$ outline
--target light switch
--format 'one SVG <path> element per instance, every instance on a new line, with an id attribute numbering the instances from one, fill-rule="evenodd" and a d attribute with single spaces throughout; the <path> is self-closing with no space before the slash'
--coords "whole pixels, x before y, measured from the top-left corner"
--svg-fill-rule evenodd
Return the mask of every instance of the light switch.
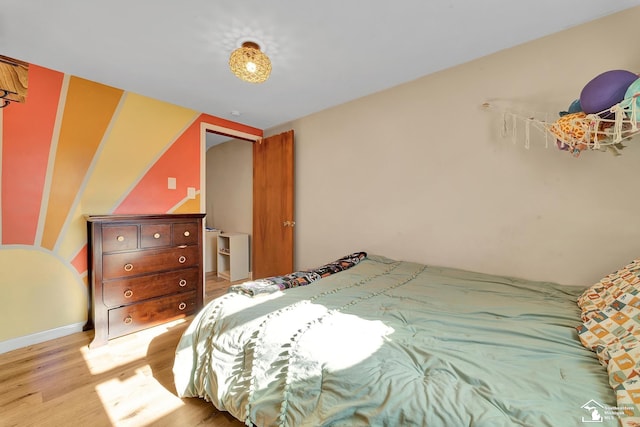
<path id="1" fill-rule="evenodd" d="M 188 187 L 187 190 L 187 198 L 191 199 L 195 199 L 196 197 L 196 189 L 193 187 Z"/>
<path id="2" fill-rule="evenodd" d="M 175 177 L 168 177 L 168 189 L 176 190 L 177 182 Z"/>

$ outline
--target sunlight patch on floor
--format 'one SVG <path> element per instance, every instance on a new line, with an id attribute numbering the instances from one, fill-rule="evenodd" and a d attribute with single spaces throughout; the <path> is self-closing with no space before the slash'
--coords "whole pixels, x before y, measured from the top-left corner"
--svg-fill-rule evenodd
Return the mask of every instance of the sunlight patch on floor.
<path id="1" fill-rule="evenodd" d="M 147 425 L 151 421 L 157 421 L 184 405 L 183 401 L 150 378 L 150 369 L 148 365 L 137 370 L 133 376 L 123 379 L 114 378 L 98 385 L 96 391 L 102 402 L 103 408 L 113 425 L 128 427 L 137 427 L 141 425 Z M 141 406 L 140 393 L 145 395 L 145 401 L 154 403 Z"/>
<path id="2" fill-rule="evenodd" d="M 153 339 L 169 331 L 170 329 L 185 323 L 186 319 L 179 319 L 129 335 L 117 338 L 113 342 L 117 342 L 117 346 L 111 347 L 108 343 L 101 347 L 90 349 L 87 345 L 80 348 L 81 353 L 91 374 L 98 375 L 112 370 L 116 370 L 125 365 L 134 363 L 146 357 L 149 346 Z M 118 348 L 117 352 L 114 348 Z"/>
<path id="3" fill-rule="evenodd" d="M 184 405 L 183 401 L 157 381 L 154 374 L 153 354 L 149 354 L 155 340 L 164 340 L 161 336 L 169 331 L 186 323 L 187 319 L 180 319 L 115 339 L 101 347 L 90 349 L 86 346 L 79 349 L 92 376 L 104 376 L 109 378 L 94 387 L 104 409 L 113 426 L 136 427 L 143 425 L 151 425 Z"/>

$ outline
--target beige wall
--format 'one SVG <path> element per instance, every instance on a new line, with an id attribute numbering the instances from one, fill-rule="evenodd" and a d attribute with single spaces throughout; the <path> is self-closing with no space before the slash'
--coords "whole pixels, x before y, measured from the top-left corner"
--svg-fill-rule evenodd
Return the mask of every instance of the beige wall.
<path id="1" fill-rule="evenodd" d="M 640 255 L 639 199 L 638 195 L 640 138 L 630 144 L 621 157 L 599 152 L 587 152 L 577 159 L 552 147 L 545 149 L 543 134 L 534 132 L 531 150 L 526 150 L 522 136 L 515 143 L 500 137 L 501 115 L 481 109 L 483 101 L 499 99 L 555 115 L 575 100 L 586 83 L 601 72 L 619 68 L 640 72 L 640 44 L 634 43 L 630 30 L 640 22 L 640 7 L 508 50 L 270 129 L 267 135 L 294 128 L 296 137 L 296 219 L 295 256 L 297 269 L 313 267 L 353 251 L 363 250 L 395 258 L 576 285 L 588 285 Z"/>
<path id="2" fill-rule="evenodd" d="M 207 149 L 206 157 L 206 223 L 208 227 L 213 227 L 226 231 L 241 232 L 251 234 L 252 228 L 252 181 L 253 177 L 252 150 L 252 142 L 240 140 L 232 140 Z"/>

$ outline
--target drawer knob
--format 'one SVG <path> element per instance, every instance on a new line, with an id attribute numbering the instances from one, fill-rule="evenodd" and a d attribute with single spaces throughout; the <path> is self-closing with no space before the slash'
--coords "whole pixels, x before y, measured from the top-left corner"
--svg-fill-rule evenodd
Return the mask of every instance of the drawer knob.
<path id="1" fill-rule="evenodd" d="M 186 286 L 187 282 L 187 280 L 185 279 L 180 279 L 179 284 L 180 287 L 182 287 Z"/>
<path id="2" fill-rule="evenodd" d="M 131 324 L 133 321 L 132 317 L 129 315 L 124 319 L 124 323 L 127 324 Z"/>
<path id="3" fill-rule="evenodd" d="M 184 310 L 186 307 L 187 306 L 186 303 L 182 302 L 178 305 L 179 310 Z"/>
<path id="4" fill-rule="evenodd" d="M 190 232 L 187 230 L 188 231 L 184 231 L 184 233 L 183 233 L 185 237 L 186 237 L 190 236 Z"/>
<path id="5" fill-rule="evenodd" d="M 125 237 L 121 235 L 118 235 L 120 236 L 116 236 L 118 237 L 116 238 L 118 242 L 123 242 L 125 239 Z"/>
<path id="6" fill-rule="evenodd" d="M 156 239 L 159 239 L 160 237 L 160 233 L 156 233 L 152 236 Z"/>
<path id="7" fill-rule="evenodd" d="M 186 262 L 186 257 L 184 256 L 180 256 L 178 260 L 181 264 Z"/>
<path id="8" fill-rule="evenodd" d="M 134 264 L 128 263 L 124 265 L 124 270 L 128 272 L 133 270 L 133 265 Z"/>
<path id="9" fill-rule="evenodd" d="M 124 297 L 127 298 L 131 298 L 133 295 L 133 291 L 131 289 L 127 289 L 124 293 Z"/>

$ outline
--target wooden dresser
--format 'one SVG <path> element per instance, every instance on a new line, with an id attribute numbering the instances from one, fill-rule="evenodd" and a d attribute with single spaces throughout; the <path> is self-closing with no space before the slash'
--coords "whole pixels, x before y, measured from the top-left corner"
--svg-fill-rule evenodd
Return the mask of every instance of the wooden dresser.
<path id="1" fill-rule="evenodd" d="M 204 295 L 203 274 L 203 219 L 206 214 L 159 214 L 155 215 L 91 215 L 86 217 L 88 227 L 90 298 L 89 319 L 84 329 L 95 328 L 95 336 L 89 347 L 93 348 L 106 344 L 107 340 L 195 313 L 203 306 Z"/>

